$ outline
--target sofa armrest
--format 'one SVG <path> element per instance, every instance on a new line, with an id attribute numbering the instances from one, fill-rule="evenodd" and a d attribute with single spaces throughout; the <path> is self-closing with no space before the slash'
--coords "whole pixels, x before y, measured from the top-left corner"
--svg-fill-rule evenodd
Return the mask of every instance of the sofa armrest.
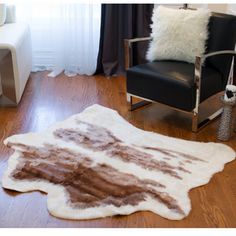
<path id="1" fill-rule="evenodd" d="M 132 66 L 132 55 L 131 51 L 133 43 L 144 42 L 142 41 L 147 41 L 151 40 L 151 37 L 143 37 L 141 38 L 125 39 L 124 40 L 124 46 L 125 62 L 125 68 L 126 70 L 130 67 Z"/>

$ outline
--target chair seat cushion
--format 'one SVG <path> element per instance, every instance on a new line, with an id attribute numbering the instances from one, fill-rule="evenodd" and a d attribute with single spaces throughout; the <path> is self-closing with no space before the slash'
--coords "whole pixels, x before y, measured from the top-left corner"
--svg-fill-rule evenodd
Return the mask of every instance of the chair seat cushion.
<path id="1" fill-rule="evenodd" d="M 155 101 L 180 109 L 187 111 L 191 111 L 195 107 L 196 95 L 196 88 L 194 82 L 194 65 L 189 63 L 176 61 L 156 61 L 135 66 L 127 70 L 127 92 L 131 94 Z M 223 87 L 222 82 L 222 77 L 220 73 L 214 69 L 209 67 L 203 67 L 202 70 L 201 97 L 200 96 L 201 102 L 212 95 L 222 90 Z"/>

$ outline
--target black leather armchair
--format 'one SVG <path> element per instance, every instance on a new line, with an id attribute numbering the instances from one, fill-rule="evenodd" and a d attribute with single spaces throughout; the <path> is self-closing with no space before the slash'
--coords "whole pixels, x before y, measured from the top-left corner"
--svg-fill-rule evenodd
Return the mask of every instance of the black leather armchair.
<path id="1" fill-rule="evenodd" d="M 125 39 L 125 63 L 127 71 L 127 97 L 131 105 L 131 111 L 151 102 L 159 102 L 170 106 L 175 109 L 191 113 L 192 115 L 192 131 L 197 132 L 199 128 L 203 126 L 221 114 L 222 108 L 200 123 L 198 117 L 200 103 L 212 96 L 224 90 L 226 85 L 233 82 L 233 60 L 236 53 L 234 50 L 236 41 L 236 16 L 218 13 L 212 13 L 208 27 L 209 31 L 209 35 L 206 47 L 206 54 L 202 57 L 196 56 L 195 66 L 194 64 L 178 61 L 156 61 L 134 66 L 132 64 L 132 44 L 142 41 L 149 40 L 152 38 L 147 38 Z M 138 97 L 143 99 L 144 101 L 134 104 L 132 97 Z M 205 59 L 204 65 L 202 65 L 203 59 Z"/>

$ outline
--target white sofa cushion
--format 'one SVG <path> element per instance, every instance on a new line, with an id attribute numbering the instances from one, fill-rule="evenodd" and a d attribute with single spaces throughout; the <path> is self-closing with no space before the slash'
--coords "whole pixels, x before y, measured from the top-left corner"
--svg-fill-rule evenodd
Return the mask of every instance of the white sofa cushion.
<path id="1" fill-rule="evenodd" d="M 153 39 L 150 43 L 148 51 L 146 56 L 149 61 L 160 60 L 174 60 L 185 61 L 191 63 L 195 63 L 195 57 L 204 54 L 205 50 L 205 44 L 208 37 L 208 24 L 210 16 L 210 12 L 205 9 L 190 10 L 178 9 L 173 9 L 160 6 L 155 9 L 154 10 L 152 18 L 153 24 L 151 25 L 152 31 L 151 35 Z"/>

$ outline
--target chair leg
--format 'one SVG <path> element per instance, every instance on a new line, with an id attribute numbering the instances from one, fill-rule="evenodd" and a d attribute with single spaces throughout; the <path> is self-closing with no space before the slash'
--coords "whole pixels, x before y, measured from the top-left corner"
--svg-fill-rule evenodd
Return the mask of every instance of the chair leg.
<path id="1" fill-rule="evenodd" d="M 127 101 L 130 102 L 130 109 L 128 110 L 133 111 L 139 108 L 143 107 L 152 103 L 153 102 L 143 100 L 143 101 L 138 102 L 134 104 L 133 101 L 133 96 L 128 94 L 127 95 Z"/>
<path id="2" fill-rule="evenodd" d="M 221 108 L 215 112 L 211 115 L 199 123 L 198 122 L 198 113 L 194 112 L 193 111 L 192 122 L 192 130 L 193 132 L 197 132 L 202 128 L 218 117 L 223 112 L 223 108 Z"/>
<path id="3" fill-rule="evenodd" d="M 131 103 L 131 95 L 127 93 L 126 95 L 126 99 L 128 103 Z"/>
<path id="4" fill-rule="evenodd" d="M 192 132 L 197 132 L 198 130 L 198 113 L 193 111 L 192 118 Z"/>

